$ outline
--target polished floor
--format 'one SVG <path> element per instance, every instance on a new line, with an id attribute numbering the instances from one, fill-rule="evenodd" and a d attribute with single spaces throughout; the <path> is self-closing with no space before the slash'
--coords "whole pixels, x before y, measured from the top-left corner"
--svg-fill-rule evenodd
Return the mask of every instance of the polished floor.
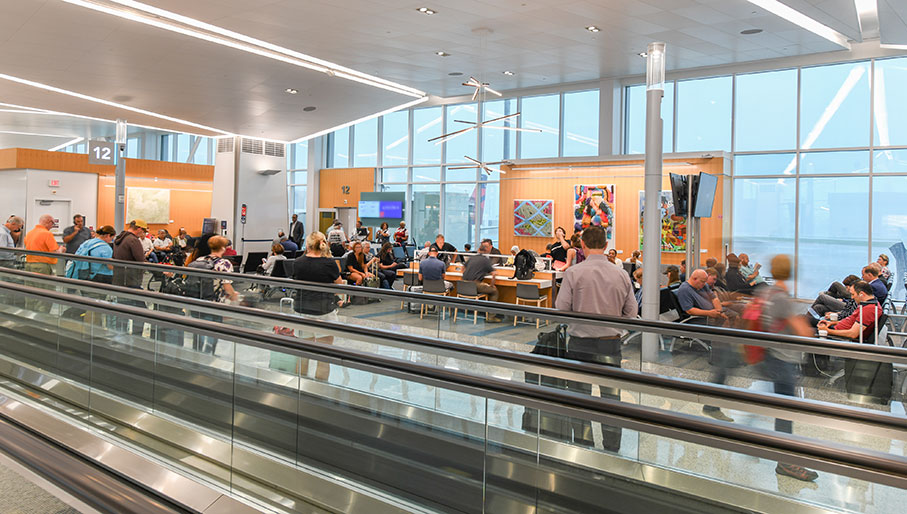
<path id="1" fill-rule="evenodd" d="M 71 507 L 15 471 L 0 463 L 0 514 L 79 514 L 79 511 Z"/>

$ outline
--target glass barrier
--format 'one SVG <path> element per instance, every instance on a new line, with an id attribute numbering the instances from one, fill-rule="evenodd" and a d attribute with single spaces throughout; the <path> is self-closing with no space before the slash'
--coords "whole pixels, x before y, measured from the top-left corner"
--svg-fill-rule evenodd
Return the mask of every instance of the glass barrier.
<path id="1" fill-rule="evenodd" d="M 834 510 L 888 512 L 904 499 L 907 490 L 821 470 L 816 481 L 802 481 L 790 475 L 808 473 L 792 462 L 770 458 L 668 435 L 622 418 L 575 410 L 567 413 L 495 397 L 409 373 L 420 366 L 468 372 L 469 376 L 536 384 L 555 391 L 570 391 L 603 403 L 609 400 L 702 419 L 703 397 L 634 382 L 505 359 L 425 349 L 417 361 L 402 346 L 383 352 L 385 333 L 372 338 L 323 325 L 294 324 L 277 331 L 292 340 L 330 344 L 340 349 L 374 352 L 375 363 L 384 358 L 406 363 L 395 371 L 315 354 L 301 355 L 253 343 L 218 324 L 196 327 L 179 322 L 192 316 L 161 318 L 156 311 L 114 312 L 110 308 L 30 296 L 0 286 L 0 349 L 4 376 L 84 411 L 94 424 L 237 492 L 286 506 L 289 496 L 305 497 L 295 470 L 306 467 L 327 470 L 364 486 L 387 491 L 424 508 L 469 511 L 507 511 L 518 507 L 587 512 L 607 494 L 702 512 L 704 499 L 711 506 L 732 500 L 737 507 L 762 508 L 773 503 L 750 504 L 746 501 L 806 503 Z M 868 451 L 902 463 L 904 454 L 904 429 L 764 406 L 740 404 L 738 426 L 770 433 L 793 423 L 794 433 L 814 444 Z M 671 498 L 660 498 L 652 486 L 671 487 Z M 667 484 L 656 479 L 673 476 Z"/>

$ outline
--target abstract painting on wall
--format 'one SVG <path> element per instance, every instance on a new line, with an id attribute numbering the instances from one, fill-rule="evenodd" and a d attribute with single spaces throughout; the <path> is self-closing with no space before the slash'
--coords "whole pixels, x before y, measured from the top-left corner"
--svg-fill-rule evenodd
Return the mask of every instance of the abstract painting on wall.
<path id="1" fill-rule="evenodd" d="M 514 200 L 514 235 L 520 236 L 553 238 L 553 200 Z"/>
<path id="2" fill-rule="evenodd" d="M 615 185 L 601 185 L 591 186 L 575 185 L 574 190 L 574 231 L 582 230 L 591 226 L 600 226 L 605 230 L 608 248 L 613 248 L 615 224 L 614 220 L 615 212 Z"/>
<path id="3" fill-rule="evenodd" d="M 661 251 L 666 252 L 686 252 L 687 226 L 686 218 L 675 214 L 671 191 L 661 191 L 659 201 L 659 208 L 661 215 Z M 639 248 L 642 249 L 643 239 L 645 192 L 639 190 Z"/>

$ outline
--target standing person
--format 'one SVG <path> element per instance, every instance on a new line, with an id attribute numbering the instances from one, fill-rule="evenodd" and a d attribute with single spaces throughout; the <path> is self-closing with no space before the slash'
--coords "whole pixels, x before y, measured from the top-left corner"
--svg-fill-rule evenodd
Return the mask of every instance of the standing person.
<path id="1" fill-rule="evenodd" d="M 148 228 L 147 223 L 139 218 L 129 222 L 129 226 L 114 239 L 113 259 L 141 263 L 145 261 L 145 253 L 142 246 L 141 240 L 145 239 Z M 140 269 L 115 266 L 112 279 L 114 285 L 123 286 L 136 289 L 141 288 L 144 271 Z M 116 316 L 115 320 L 116 328 L 119 333 L 125 333 L 130 319 L 123 316 Z M 138 307 L 146 307 L 144 302 L 123 298 L 117 298 L 117 303 Z M 139 321 L 134 321 L 131 332 L 134 335 L 142 335 L 144 324 Z"/>
<path id="2" fill-rule="evenodd" d="M 116 234 L 115 228 L 108 225 L 99 228 L 96 232 L 96 237 L 85 242 L 76 250 L 75 255 L 99 258 L 111 259 L 113 255 L 112 241 Z M 69 278 L 78 278 L 106 284 L 112 284 L 113 272 L 113 266 L 109 264 L 90 263 L 83 261 L 72 261 L 71 268 L 67 266 Z M 91 296 L 96 298 L 100 296 Z"/>
<path id="3" fill-rule="evenodd" d="M 301 281 L 330 284 L 343 284 L 339 268 L 331 256 L 326 238 L 321 232 L 316 231 L 309 234 L 306 241 L 304 254 L 295 259 L 292 279 Z M 297 313 L 306 317 L 331 322 L 338 322 L 337 311 L 338 304 L 334 293 L 296 289 L 294 309 Z M 326 361 L 318 361 L 314 377 L 325 382 L 329 379 L 330 367 Z M 333 344 L 333 336 L 318 337 L 315 332 L 300 332 L 297 336 L 325 344 Z M 302 359 L 297 369 L 303 374 L 307 374 L 309 364 L 307 359 Z M 272 364 L 275 357 L 272 353 Z"/>
<path id="4" fill-rule="evenodd" d="M 802 316 L 797 315 L 798 308 L 790 295 L 786 282 L 792 275 L 791 259 L 786 255 L 777 255 L 771 261 L 770 270 L 775 282 L 772 286 L 761 292 L 764 303 L 761 326 L 775 333 L 808 337 L 812 335 L 812 330 Z M 800 366 L 804 355 L 801 351 L 785 349 L 767 348 L 762 366 L 763 370 L 773 383 L 775 394 L 796 396 L 796 389 L 800 374 Z M 778 462 L 775 470 L 777 474 L 791 477 L 803 481 L 815 481 L 819 475 L 815 472 L 797 465 Z M 792 421 L 775 418 L 775 431 L 792 434 Z"/>
<path id="5" fill-rule="evenodd" d="M 478 294 L 483 294 L 488 296 L 488 300 L 492 302 L 497 302 L 499 295 L 498 289 L 492 284 L 488 284 L 484 282 L 484 278 L 488 275 L 493 275 L 494 268 L 488 256 L 492 248 L 491 244 L 487 240 L 483 240 L 477 249 L 478 254 L 472 257 L 466 262 L 462 277 L 463 280 L 475 282 Z M 491 323 L 497 323 L 503 321 L 501 317 L 486 312 L 486 322 Z"/>
<path id="6" fill-rule="evenodd" d="M 59 246 L 50 230 L 55 224 L 53 217 L 46 214 L 40 216 L 38 224 L 30 231 L 26 234 L 25 241 L 25 250 L 51 253 L 62 253 L 63 248 Z M 54 275 L 53 267 L 57 262 L 56 258 L 40 256 L 27 255 L 25 269 L 27 271 L 48 275 Z"/>
<path id="7" fill-rule="evenodd" d="M 408 232 L 406 228 L 406 224 L 405 221 L 400 221 L 399 226 L 396 230 L 394 234 L 394 241 L 396 245 L 401 246 L 405 246 L 409 238 Z"/>
<path id="8" fill-rule="evenodd" d="M 383 245 L 390 240 L 389 227 L 387 222 L 382 222 L 378 230 L 376 231 L 374 239 L 378 244 Z"/>
<path id="9" fill-rule="evenodd" d="M 73 218 L 73 225 L 65 228 L 62 239 L 66 247 L 65 253 L 74 254 L 82 244 L 92 238 L 91 230 L 84 226 L 85 221 L 84 216 L 77 214 Z"/>
<path id="10" fill-rule="evenodd" d="M 195 298 L 212 301 L 220 301 L 227 299 L 234 301 L 239 300 L 239 295 L 232 285 L 232 281 L 227 279 L 215 279 L 190 276 L 188 283 L 189 295 Z M 232 263 L 223 257 L 229 242 L 225 237 L 215 235 L 208 239 L 209 254 L 194 260 L 188 267 L 196 269 L 225 273 L 233 273 Z M 201 335 L 196 334 L 193 338 L 193 349 L 200 352 L 214 354 L 217 346 L 218 338 L 213 336 Z M 224 321 L 221 316 L 191 310 L 192 317 L 216 322 Z M 194 290 L 193 283 L 197 284 L 198 292 Z"/>
<path id="11" fill-rule="evenodd" d="M 326 236 L 326 240 L 329 246 L 331 253 L 334 257 L 341 257 L 345 252 L 344 244 L 348 242 L 346 235 L 343 230 L 341 220 L 335 220 L 332 225 L 331 229 Z"/>
<path id="12" fill-rule="evenodd" d="M 556 308 L 560 310 L 628 318 L 635 318 L 638 314 L 638 306 L 628 274 L 608 261 L 604 254 L 607 242 L 604 229 L 593 225 L 582 232 L 581 244 L 587 259 L 566 271 L 556 301 Z M 567 358 L 621 368 L 621 330 L 577 323 L 571 323 L 568 329 L 569 341 Z M 611 452 L 620 450 L 621 431 L 620 427 L 609 427 L 602 425 L 603 447 Z M 591 423 L 585 420 L 580 434 L 574 436 L 574 440 L 593 445 Z M 601 397 L 620 401 L 620 392 L 601 386 Z M 586 394 L 591 394 L 591 385 L 587 386 Z"/>
<path id="13" fill-rule="evenodd" d="M 304 243 L 304 224 L 298 220 L 298 215 L 294 213 L 291 218 L 291 221 L 289 229 L 290 234 L 289 239 L 295 243 L 298 248 L 302 248 Z"/>
<path id="14" fill-rule="evenodd" d="M 555 231 L 556 242 L 550 248 L 549 253 L 552 260 L 554 269 L 559 269 L 566 264 L 569 264 L 567 252 L 570 247 L 569 243 L 566 239 L 566 230 L 562 227 L 557 227 Z"/>
<path id="15" fill-rule="evenodd" d="M 21 234 L 24 224 L 24 220 L 16 215 L 10 217 L 4 225 L 0 225 L 0 248 L 13 248 L 20 247 L 23 245 L 18 241 L 22 241 L 21 237 L 17 239 L 13 236 Z M 0 267 L 14 268 L 17 260 L 16 254 L 12 252 L 0 252 Z"/>

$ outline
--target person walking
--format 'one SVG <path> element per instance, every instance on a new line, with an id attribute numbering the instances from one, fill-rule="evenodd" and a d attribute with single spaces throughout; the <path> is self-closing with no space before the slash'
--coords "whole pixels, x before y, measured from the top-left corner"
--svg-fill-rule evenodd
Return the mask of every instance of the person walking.
<path id="1" fill-rule="evenodd" d="M 607 243 L 605 232 L 601 227 L 593 226 L 584 230 L 581 239 L 581 245 L 586 257 L 584 261 L 568 268 L 564 273 L 562 284 L 555 303 L 557 309 L 567 311 L 627 318 L 635 318 L 638 314 L 638 306 L 629 276 L 623 269 L 612 264 L 604 254 Z M 571 323 L 568 328 L 569 344 L 566 358 L 621 368 L 621 338 L 623 334 L 620 330 L 579 323 Z M 619 451 L 622 432 L 620 427 L 610 427 L 602 425 L 603 447 L 610 451 Z M 583 420 L 580 428 L 574 423 L 574 441 L 587 445 L 593 445 L 591 422 Z M 621 391 L 600 385 L 601 397 L 619 401 Z M 582 393 L 591 394 L 591 384 L 582 384 Z"/>

